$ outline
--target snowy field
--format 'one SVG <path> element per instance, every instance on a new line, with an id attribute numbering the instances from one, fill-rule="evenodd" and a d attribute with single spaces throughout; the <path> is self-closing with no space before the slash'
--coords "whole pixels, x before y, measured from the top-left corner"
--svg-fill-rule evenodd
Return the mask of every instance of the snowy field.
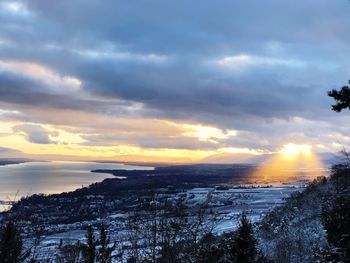
<path id="1" fill-rule="evenodd" d="M 194 188 L 190 190 L 166 196 L 166 198 L 175 200 L 181 200 L 189 210 L 205 206 L 208 218 L 206 223 L 212 226 L 213 232 L 219 234 L 234 230 L 237 226 L 238 218 L 244 210 L 252 222 L 257 222 L 264 217 L 266 213 L 278 205 L 282 204 L 286 198 L 294 192 L 303 190 L 306 185 L 300 184 L 286 184 L 284 185 L 252 185 L 220 190 L 213 188 Z M 85 228 L 90 225 L 96 226 L 103 223 L 107 225 L 111 236 L 111 240 L 117 240 L 121 242 L 126 241 L 128 233 L 126 225 L 128 214 L 121 212 L 109 215 L 108 217 L 99 219 L 92 221 L 86 221 L 79 223 L 51 226 L 53 234 L 45 236 L 40 243 L 40 251 L 45 252 L 57 247 L 62 239 L 66 243 L 74 243 L 78 240 L 85 241 Z M 164 198 L 164 194 L 159 194 L 158 198 Z"/>

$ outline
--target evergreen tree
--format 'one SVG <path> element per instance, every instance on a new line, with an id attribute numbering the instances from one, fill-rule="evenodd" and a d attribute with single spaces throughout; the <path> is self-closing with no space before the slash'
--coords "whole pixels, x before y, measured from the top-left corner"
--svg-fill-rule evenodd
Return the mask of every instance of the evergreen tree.
<path id="1" fill-rule="evenodd" d="M 79 263 L 83 262 L 82 247 L 79 240 L 76 244 L 70 244 L 64 245 L 62 240 L 59 245 L 58 249 L 58 253 L 56 256 L 56 261 L 54 262 L 61 263 Z"/>
<path id="2" fill-rule="evenodd" d="M 339 112 L 347 108 L 350 110 L 350 90 L 349 86 L 343 86 L 340 91 L 338 91 L 334 89 L 328 92 L 328 94 L 331 98 L 332 96 L 336 102 L 336 104 L 332 105 L 332 110 Z M 350 85 L 350 80 L 349 83 Z"/>
<path id="3" fill-rule="evenodd" d="M 330 245 L 334 247 L 335 249 L 330 248 L 326 253 L 327 261 L 341 261 L 345 263 L 350 263 L 350 155 L 344 148 L 343 152 L 346 161 L 342 164 L 334 166 L 331 177 L 336 190 L 336 197 L 331 204 L 323 205 L 322 217 L 323 223 L 327 233 L 327 239 Z M 335 98 L 336 104 L 331 106 L 334 111 L 339 112 L 345 109 L 350 109 L 350 86 L 343 86 L 340 91 L 334 90 L 334 89 L 328 93 L 329 96 Z"/>
<path id="4" fill-rule="evenodd" d="M 97 258 L 99 263 L 108 263 L 112 262 L 112 253 L 114 249 L 114 246 L 110 246 L 110 239 L 107 233 L 106 225 L 102 224 L 99 229 L 100 235 L 100 239 L 98 240 L 98 244 L 99 246 Z"/>
<path id="5" fill-rule="evenodd" d="M 87 263 L 93 263 L 95 262 L 96 254 L 96 243 L 92 227 L 90 227 L 92 226 L 88 227 L 86 235 L 87 241 L 87 243 L 84 250 L 84 262 Z"/>
<path id="6" fill-rule="evenodd" d="M 199 245 L 200 245 L 199 255 L 198 259 L 198 263 L 206 263 L 219 262 L 222 257 L 223 252 L 219 245 L 218 238 L 214 235 L 211 233 L 206 233 L 200 241 Z"/>
<path id="7" fill-rule="evenodd" d="M 17 228 L 13 222 L 8 222 L 4 228 L 1 233 L 0 240 L 0 262 L 5 263 L 19 263 L 24 261 L 29 255 L 29 251 L 24 251 L 23 242 Z"/>
<path id="8" fill-rule="evenodd" d="M 247 218 L 246 213 L 242 213 L 238 229 L 235 231 L 233 239 L 233 245 L 231 248 L 231 256 L 233 262 L 246 263 L 255 263 L 258 255 L 257 246 L 257 241 L 254 235 L 253 230 L 253 226 Z"/>
<path id="9" fill-rule="evenodd" d="M 332 251 L 333 256 L 329 256 L 333 259 L 341 259 L 345 263 L 350 263 L 350 198 L 342 196 L 341 197 L 337 197 L 332 206 L 328 211 L 323 211 L 323 224 L 326 230 L 327 234 L 327 238 L 328 242 L 336 248 L 336 251 Z"/>

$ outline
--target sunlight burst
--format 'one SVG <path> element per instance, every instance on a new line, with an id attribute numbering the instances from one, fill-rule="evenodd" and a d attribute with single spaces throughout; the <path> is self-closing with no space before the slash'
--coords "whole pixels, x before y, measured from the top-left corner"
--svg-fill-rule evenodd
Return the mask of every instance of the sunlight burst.
<path id="1" fill-rule="evenodd" d="M 312 146 L 307 144 L 299 144 L 289 143 L 283 145 L 279 151 L 274 154 L 271 154 L 271 158 L 255 169 L 255 170 L 251 178 L 256 181 L 277 182 L 284 182 L 299 179 L 309 179 L 324 175 L 324 166 L 316 154 L 312 152 Z"/>
<path id="2" fill-rule="evenodd" d="M 313 148 L 309 145 L 305 144 L 299 144 L 290 143 L 283 145 L 283 146 L 280 152 L 288 157 L 295 157 L 299 155 L 307 155 L 311 154 L 311 149 Z"/>

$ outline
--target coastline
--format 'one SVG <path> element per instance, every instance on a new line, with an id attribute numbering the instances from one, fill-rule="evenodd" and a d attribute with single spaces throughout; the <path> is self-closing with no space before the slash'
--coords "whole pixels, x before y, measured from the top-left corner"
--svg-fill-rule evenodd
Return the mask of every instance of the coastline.
<path id="1" fill-rule="evenodd" d="M 18 159 L 4 159 L 0 160 L 0 166 L 4 166 L 9 165 L 19 164 L 24 163 L 31 162 L 34 160 Z"/>
<path id="2" fill-rule="evenodd" d="M 92 184 L 101 182 L 105 179 L 110 178 L 116 178 L 113 174 L 102 174 L 92 173 L 91 170 L 102 168 L 111 169 L 128 169 L 132 170 L 137 169 L 147 170 L 147 167 L 141 167 L 122 164 L 108 164 L 88 162 L 45 162 L 39 161 L 1 159 L 2 163 L 0 166 L 0 200 L 5 201 L 14 200 L 36 194 L 43 194 L 47 195 L 52 194 L 61 194 L 59 193 L 74 191 L 80 188 L 88 186 Z"/>

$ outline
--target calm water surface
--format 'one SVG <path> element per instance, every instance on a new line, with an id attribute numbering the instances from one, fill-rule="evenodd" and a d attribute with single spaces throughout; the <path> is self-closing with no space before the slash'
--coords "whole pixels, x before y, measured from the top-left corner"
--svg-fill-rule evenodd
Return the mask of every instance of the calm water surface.
<path id="1" fill-rule="evenodd" d="M 13 200 L 18 200 L 20 197 L 38 193 L 43 193 L 48 194 L 65 192 L 74 190 L 83 186 L 87 186 L 92 183 L 99 182 L 107 178 L 116 178 L 112 175 L 106 174 L 93 173 L 89 172 L 94 169 L 124 169 L 128 170 L 153 169 L 153 167 L 147 167 L 128 165 L 104 163 L 80 162 L 32 162 L 20 164 L 0 166 L 0 200 L 12 201 Z"/>

